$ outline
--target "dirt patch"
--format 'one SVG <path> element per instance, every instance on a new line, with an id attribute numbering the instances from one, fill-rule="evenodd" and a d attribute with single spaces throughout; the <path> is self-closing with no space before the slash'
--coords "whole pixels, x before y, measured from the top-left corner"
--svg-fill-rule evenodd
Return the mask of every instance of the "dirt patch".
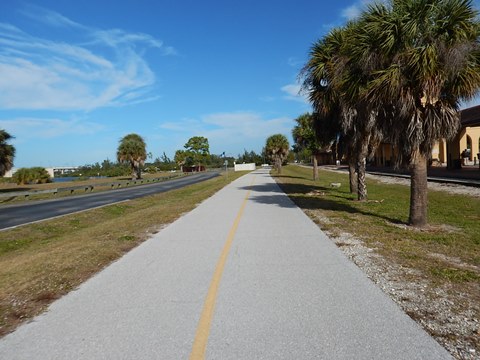
<path id="1" fill-rule="evenodd" d="M 456 227 L 446 224 L 434 224 L 436 225 L 427 224 L 426 226 L 418 228 L 419 227 L 414 227 L 407 225 L 409 224 L 401 223 L 397 223 L 389 221 L 387 223 L 392 226 L 393 226 L 406 230 L 421 232 L 436 233 L 457 233 L 462 231 L 462 230 Z"/>

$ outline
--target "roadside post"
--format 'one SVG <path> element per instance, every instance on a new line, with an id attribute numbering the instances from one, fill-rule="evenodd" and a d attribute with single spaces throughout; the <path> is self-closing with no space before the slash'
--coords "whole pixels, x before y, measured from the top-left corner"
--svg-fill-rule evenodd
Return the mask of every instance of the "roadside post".
<path id="1" fill-rule="evenodd" d="M 228 161 L 226 158 L 225 150 L 222 154 L 222 155 L 224 158 L 224 162 L 226 177 L 227 180 L 228 178 Z"/>

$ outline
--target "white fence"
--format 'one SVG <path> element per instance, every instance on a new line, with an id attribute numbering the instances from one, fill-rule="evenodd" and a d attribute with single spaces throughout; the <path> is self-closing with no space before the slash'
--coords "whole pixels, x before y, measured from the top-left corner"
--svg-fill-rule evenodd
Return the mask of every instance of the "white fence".
<path id="1" fill-rule="evenodd" d="M 256 169 L 256 167 L 255 163 L 246 163 L 242 164 L 234 164 L 234 170 L 237 171 L 251 171 Z"/>

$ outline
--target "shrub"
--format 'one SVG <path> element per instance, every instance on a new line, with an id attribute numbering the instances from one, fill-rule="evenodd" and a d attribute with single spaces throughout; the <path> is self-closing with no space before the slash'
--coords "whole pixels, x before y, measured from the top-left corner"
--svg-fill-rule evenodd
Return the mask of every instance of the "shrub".
<path id="1" fill-rule="evenodd" d="M 45 168 L 41 167 L 34 167 L 30 168 L 21 168 L 17 170 L 13 176 L 14 181 L 19 185 L 34 183 L 34 184 L 51 182 L 50 176 Z"/>

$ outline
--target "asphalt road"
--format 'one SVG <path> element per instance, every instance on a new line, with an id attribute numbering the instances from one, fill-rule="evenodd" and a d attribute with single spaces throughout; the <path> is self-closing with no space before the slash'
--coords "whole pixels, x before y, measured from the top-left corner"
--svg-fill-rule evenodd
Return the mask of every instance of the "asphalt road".
<path id="1" fill-rule="evenodd" d="M 0 360 L 46 359 L 217 359 L 222 360 L 283 359 L 430 360 L 452 359 L 450 355 L 365 276 L 280 189 L 265 170 L 259 170 L 238 179 L 108 267 L 75 290 L 51 305 L 48 311 L 0 340 Z"/>
<path id="2" fill-rule="evenodd" d="M 119 202 L 142 197 L 183 187 L 218 176 L 217 172 L 205 172 L 159 183 L 140 185 L 128 188 L 124 188 L 102 192 L 81 195 L 49 200 L 35 201 L 31 201 L 19 204 L 0 206 L 0 229 L 4 229 L 73 213 Z"/>

